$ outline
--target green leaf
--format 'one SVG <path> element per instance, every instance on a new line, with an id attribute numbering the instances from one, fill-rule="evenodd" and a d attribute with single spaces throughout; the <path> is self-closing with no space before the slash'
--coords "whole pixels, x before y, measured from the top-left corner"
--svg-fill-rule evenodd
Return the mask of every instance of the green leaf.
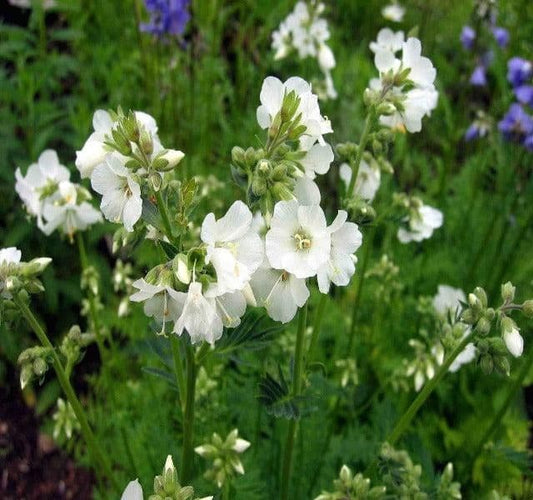
<path id="1" fill-rule="evenodd" d="M 279 377 L 278 381 L 268 373 L 260 380 L 259 387 L 260 393 L 259 398 L 260 402 L 265 406 L 267 413 L 277 418 L 298 419 L 301 414 L 298 403 L 302 400 L 301 396 L 294 397 L 290 394 L 290 390 L 281 369 L 278 365 Z"/>
<path id="2" fill-rule="evenodd" d="M 142 367 L 142 371 L 162 379 L 168 382 L 173 389 L 177 390 L 177 386 L 174 375 L 170 372 L 156 368 L 152 367 Z"/>

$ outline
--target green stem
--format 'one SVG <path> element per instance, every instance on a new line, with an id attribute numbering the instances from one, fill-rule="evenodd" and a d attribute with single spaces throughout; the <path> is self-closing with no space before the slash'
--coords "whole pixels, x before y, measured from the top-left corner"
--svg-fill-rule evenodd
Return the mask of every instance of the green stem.
<path id="1" fill-rule="evenodd" d="M 348 196 L 352 195 L 355 185 L 360 166 L 362 159 L 369 137 L 369 135 L 374 125 L 375 117 L 375 108 L 370 106 L 365 122 L 364 128 L 361 137 L 360 141 L 354 161 L 350 162 L 352 169 L 352 174 L 349 185 L 347 191 Z"/>
<path id="2" fill-rule="evenodd" d="M 184 374 L 182 361 L 180 353 L 179 340 L 178 335 L 171 335 L 170 340 L 175 373 L 176 377 L 176 381 L 178 388 L 179 398 L 180 404 L 183 411 L 184 408 L 186 389 L 185 375 Z"/>
<path id="3" fill-rule="evenodd" d="M 315 351 L 321 329 L 321 326 L 324 315 L 324 311 L 328 298 L 328 294 L 321 294 L 320 301 L 318 305 L 317 309 L 315 313 L 314 320 L 312 328 L 312 335 L 309 346 L 308 353 L 308 360 L 311 360 Z"/>
<path id="4" fill-rule="evenodd" d="M 296 341 L 293 376 L 291 394 L 294 398 L 301 394 L 303 379 L 302 379 L 304 360 L 304 340 L 307 317 L 307 303 L 299 311 L 297 336 Z M 289 420 L 289 425 L 283 460 L 281 483 L 281 500 L 287 500 L 289 497 L 289 485 L 291 473 L 294 447 L 298 424 L 298 420 L 296 418 Z"/>
<path id="5" fill-rule="evenodd" d="M 87 297 L 89 305 L 89 313 L 90 321 L 94 330 L 95 337 L 101 359 L 106 359 L 107 353 L 102 337 L 100 324 L 95 297 L 89 287 L 87 291 Z M 88 261 L 86 249 L 82 233 L 79 230 L 76 234 L 80 259 L 82 270 L 84 273 L 89 267 L 89 261 Z"/>
<path id="6" fill-rule="evenodd" d="M 187 366 L 186 379 L 186 394 L 183 421 L 183 436 L 182 463 L 181 467 L 183 484 L 189 484 L 192 478 L 193 468 L 194 419 L 195 386 L 196 382 L 196 362 L 192 345 L 188 345 L 186 355 Z"/>
<path id="7" fill-rule="evenodd" d="M 501 424 L 501 422 L 509 407 L 515 398 L 518 391 L 522 386 L 523 382 L 530 370 L 533 359 L 533 349 L 530 350 L 519 371 L 517 376 L 509 386 L 507 395 L 502 405 L 494 417 L 491 424 L 477 444 L 473 449 L 474 449 L 470 463 L 473 464 L 482 451 L 484 446 Z"/>
<path id="8" fill-rule="evenodd" d="M 66 397 L 72 408 L 80 425 L 82 434 L 93 458 L 98 465 L 98 472 L 103 477 L 107 477 L 111 482 L 116 491 L 122 490 L 115 477 L 105 455 L 103 453 L 90 427 L 84 410 L 72 387 L 68 378 L 65 373 L 60 359 L 54 347 L 48 338 L 44 330 L 26 304 L 20 297 L 14 296 L 14 301 L 43 346 L 51 350 L 53 361 L 53 366 L 60 384 Z"/>
<path id="9" fill-rule="evenodd" d="M 470 333 L 460 342 L 448 357 L 441 366 L 436 375 L 425 384 L 421 391 L 397 423 L 393 430 L 389 435 L 386 440 L 390 445 L 394 445 L 407 429 L 410 423 L 420 408 L 435 389 L 440 381 L 448 371 L 453 362 L 471 340 L 473 333 Z"/>
<path id="10" fill-rule="evenodd" d="M 347 351 L 349 357 L 353 346 L 355 335 L 355 328 L 363 287 L 365 280 L 366 270 L 368 265 L 370 253 L 373 245 L 373 241 L 376 230 L 376 226 L 373 226 L 368 233 L 365 250 L 362 259 L 361 265 L 358 271 L 359 275 L 356 292 L 352 309 L 352 314 L 348 339 L 348 346 Z"/>
<path id="11" fill-rule="evenodd" d="M 171 243 L 179 249 L 180 242 L 173 234 L 172 227 L 166 204 L 163 199 L 160 189 L 159 191 L 155 191 L 155 195 L 157 202 L 158 207 L 160 212 L 163 224 L 166 235 Z"/>

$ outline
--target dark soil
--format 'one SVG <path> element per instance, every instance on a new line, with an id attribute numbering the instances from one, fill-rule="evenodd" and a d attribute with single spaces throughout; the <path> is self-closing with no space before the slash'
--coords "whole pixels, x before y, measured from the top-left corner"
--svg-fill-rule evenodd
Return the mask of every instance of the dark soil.
<path id="1" fill-rule="evenodd" d="M 41 423 L 32 410 L 24 402 L 19 391 L 0 387 L 0 498 L 4 500 L 60 500 L 65 499 L 88 500 L 92 498 L 92 487 L 94 480 L 91 472 L 76 465 L 69 456 L 57 448 L 51 438 L 40 433 L 39 429 Z"/>

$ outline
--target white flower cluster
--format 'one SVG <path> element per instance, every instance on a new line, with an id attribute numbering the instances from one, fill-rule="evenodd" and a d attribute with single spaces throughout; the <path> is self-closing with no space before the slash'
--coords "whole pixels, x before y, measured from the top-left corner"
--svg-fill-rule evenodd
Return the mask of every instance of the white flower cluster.
<path id="1" fill-rule="evenodd" d="M 181 151 L 164 149 L 157 134 L 158 128 L 154 118 L 143 112 L 135 112 L 131 135 L 137 138 L 137 142 L 132 141 L 130 136 L 117 135 L 119 120 L 106 111 L 97 109 L 93 117 L 93 125 L 94 131 L 87 140 L 81 150 L 76 153 L 76 166 L 80 172 L 82 178 L 90 178 L 92 187 L 98 193 L 103 196 L 100 207 L 106 219 L 118 223 L 122 223 L 127 231 L 131 232 L 135 223 L 140 219 L 142 211 L 142 180 L 147 174 L 145 162 L 150 163 L 163 159 L 165 168 L 172 168 L 180 162 L 184 155 Z M 125 155 L 109 146 L 109 141 L 116 138 L 120 140 Z M 129 168 L 129 163 L 132 158 L 142 159 L 141 168 L 133 169 Z M 145 144 L 143 149 L 139 144 Z"/>
<path id="2" fill-rule="evenodd" d="M 357 177 L 354 187 L 353 194 L 359 196 L 369 203 L 373 201 L 381 182 L 381 172 L 379 167 L 369 165 L 365 160 L 361 160 Z M 352 175 L 352 168 L 346 163 L 342 163 L 338 173 L 348 189 Z"/>
<path id="3" fill-rule="evenodd" d="M 404 41 L 404 33 L 400 31 L 395 33 L 388 28 L 384 28 L 378 34 L 377 40 L 370 43 L 370 48 L 375 54 L 374 61 L 381 77 L 372 79 L 369 84 L 370 90 L 381 96 L 390 106 L 388 112 L 380 117 L 381 123 L 392 128 L 414 132 L 420 132 L 422 117 L 430 115 L 437 105 L 438 95 L 434 85 L 436 71 L 431 62 L 428 58 L 421 56 L 421 41 L 412 37 Z"/>
<path id="4" fill-rule="evenodd" d="M 47 235 L 58 229 L 71 238 L 76 231 L 85 230 L 91 225 L 102 221 L 101 213 L 88 202 L 91 198 L 90 193 L 80 185 L 70 181 L 70 171 L 60 163 L 56 152 L 52 150 L 46 150 L 40 156 L 37 163 L 30 165 L 25 177 L 18 168 L 15 173 L 16 179 L 15 188 L 23 202 L 29 214 L 36 217 L 38 227 Z"/>
<path id="5" fill-rule="evenodd" d="M 403 18 L 405 14 L 405 8 L 397 2 L 394 2 L 382 8 L 381 13 L 384 18 L 390 21 L 399 23 L 402 22 Z"/>
<path id="6" fill-rule="evenodd" d="M 326 43 L 330 36 L 328 25 L 326 20 L 320 17 L 325 8 L 324 4 L 315 2 L 308 3 L 300 1 L 295 5 L 294 9 L 280 25 L 278 29 L 272 35 L 272 47 L 275 52 L 275 59 L 281 59 L 287 57 L 294 49 L 298 54 L 300 58 L 313 57 L 317 59 L 319 66 L 325 77 L 325 94 L 327 98 L 335 99 L 337 95 L 331 75 L 331 71 L 336 65 L 335 57 L 331 49 Z"/>
<path id="7" fill-rule="evenodd" d="M 322 136 L 332 131 L 330 122 L 321 115 L 317 100 L 308 83 L 297 77 L 284 82 L 269 76 L 263 83 L 257 115 L 260 126 L 269 130 L 269 139 L 278 140 L 278 132 L 272 133 L 283 112 L 285 99 L 292 93 L 298 132 L 298 150 L 294 152 L 298 160 L 298 179 L 293 191 L 285 185 L 284 194 L 288 198 L 275 203 L 271 212 L 252 214 L 250 208 L 241 201 L 234 202 L 225 215 L 218 220 L 212 212 L 203 219 L 200 234 L 201 243 L 186 254 L 178 254 L 172 262 L 150 271 L 146 278 L 135 281 L 132 285 L 139 291 L 130 297 L 131 301 L 144 302 L 145 313 L 164 325 L 173 322 L 173 332 L 178 335 L 186 331 L 194 344 L 204 340 L 212 344 L 222 335 L 223 327 L 235 327 L 239 325 L 247 304 L 264 306 L 273 320 L 289 322 L 310 296 L 306 280 L 316 276 L 321 293 L 328 293 L 331 282 L 340 287 L 347 285 L 355 271 L 355 252 L 363 240 L 356 224 L 347 221 L 347 213 L 341 210 L 329 227 L 320 204 L 320 192 L 313 180 L 317 175 L 327 172 L 333 159 L 333 152 Z"/>

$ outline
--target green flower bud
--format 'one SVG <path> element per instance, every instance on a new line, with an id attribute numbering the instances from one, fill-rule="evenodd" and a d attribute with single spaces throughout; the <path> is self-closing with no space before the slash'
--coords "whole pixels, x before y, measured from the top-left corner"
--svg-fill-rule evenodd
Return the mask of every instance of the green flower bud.
<path id="1" fill-rule="evenodd" d="M 485 336 L 486 335 L 490 332 L 491 326 L 491 322 L 485 318 L 483 316 L 477 323 L 475 328 L 475 332 L 480 334 L 481 335 Z"/>
<path id="2" fill-rule="evenodd" d="M 480 366 L 483 372 L 483 373 L 488 374 L 487 375 L 492 373 L 494 366 L 492 356 L 488 355 L 482 355 L 480 359 Z"/>
<path id="3" fill-rule="evenodd" d="M 246 166 L 247 162 L 245 156 L 245 152 L 243 148 L 236 146 L 235 145 L 232 149 L 231 154 L 232 162 L 238 166 L 242 167 Z"/>
<path id="4" fill-rule="evenodd" d="M 25 265 L 20 266 L 21 270 L 21 274 L 24 276 L 30 276 L 42 273 L 50 263 L 53 260 L 50 258 L 42 257 L 33 259 Z"/>
<path id="5" fill-rule="evenodd" d="M 486 308 L 487 306 L 488 301 L 486 293 L 483 288 L 479 287 L 476 287 L 473 292 L 475 295 L 480 301 L 483 308 Z"/>
<path id="6" fill-rule="evenodd" d="M 155 192 L 158 192 L 161 188 L 163 179 L 162 178 L 161 174 L 154 172 L 154 173 L 150 174 L 149 179 L 150 184 L 152 188 Z"/>
<path id="7" fill-rule="evenodd" d="M 495 367 L 498 372 L 507 376 L 511 375 L 510 374 L 510 364 L 508 358 L 505 356 L 494 356 L 493 358 Z"/>
<path id="8" fill-rule="evenodd" d="M 41 358 L 36 358 L 33 363 L 33 370 L 36 376 L 40 377 L 44 375 L 48 369 L 48 366 L 45 360 Z"/>
<path id="9" fill-rule="evenodd" d="M 21 389 L 23 390 L 31 381 L 33 377 L 34 373 L 33 368 L 31 364 L 23 364 L 21 368 L 20 377 L 20 381 Z"/>
<path id="10" fill-rule="evenodd" d="M 526 300 L 522 305 L 522 312 L 525 316 L 529 318 L 533 318 L 533 300 Z"/>
<path id="11" fill-rule="evenodd" d="M 516 288 L 513 286 L 511 282 L 507 282 L 501 286 L 501 295 L 503 300 L 506 304 L 511 302 L 514 300 Z"/>
<path id="12" fill-rule="evenodd" d="M 141 149 L 144 153 L 145 155 L 149 156 L 152 154 L 153 150 L 153 140 L 151 135 L 148 131 L 143 128 L 139 138 L 139 145 Z"/>

